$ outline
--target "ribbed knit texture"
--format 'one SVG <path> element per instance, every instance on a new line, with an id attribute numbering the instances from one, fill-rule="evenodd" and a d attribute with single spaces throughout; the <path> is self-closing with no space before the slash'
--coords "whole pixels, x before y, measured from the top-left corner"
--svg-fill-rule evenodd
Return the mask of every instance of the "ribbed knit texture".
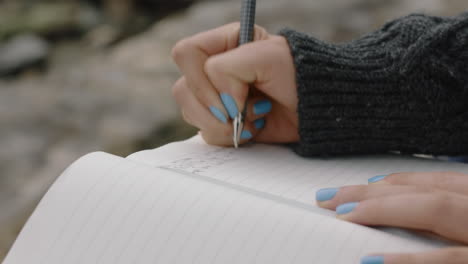
<path id="1" fill-rule="evenodd" d="M 288 29 L 283 30 L 279 33 L 287 38 L 295 61 L 299 101 L 300 141 L 296 149 L 298 153 L 305 156 L 347 154 L 371 154 L 398 151 L 409 153 L 445 155 L 468 155 L 468 12 L 455 17 L 449 18 L 435 17 L 417 14 L 404 17 L 386 24 L 379 30 L 354 41 L 342 44 L 329 44 L 307 35 Z"/>

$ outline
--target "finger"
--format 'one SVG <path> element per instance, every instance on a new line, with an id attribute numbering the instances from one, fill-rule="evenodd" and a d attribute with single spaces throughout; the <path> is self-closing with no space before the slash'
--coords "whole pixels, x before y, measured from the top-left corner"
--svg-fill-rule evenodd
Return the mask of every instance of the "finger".
<path id="1" fill-rule="evenodd" d="M 339 205 L 350 202 L 359 202 L 365 200 L 393 195 L 423 193 L 434 193 L 438 191 L 429 187 L 397 185 L 356 185 L 354 186 L 348 186 L 340 188 L 328 188 L 317 191 L 316 196 L 317 204 L 321 207 L 334 210 Z"/>
<path id="2" fill-rule="evenodd" d="M 386 254 L 370 256 L 365 257 L 361 259 L 361 264 L 442 264 L 440 263 L 449 264 L 463 264 L 468 262 L 468 248 L 458 247 L 453 247 L 455 248 L 450 248 L 421 253 L 405 254 Z"/>
<path id="3" fill-rule="evenodd" d="M 284 39 L 280 37 L 273 37 L 269 39 L 247 44 L 225 53 L 210 57 L 205 65 L 205 71 L 213 84 L 220 94 L 230 96 L 236 106 L 232 108 L 243 109 L 245 101 L 249 92 L 249 84 L 253 84 L 262 93 L 268 95 L 273 101 L 284 102 L 285 106 L 294 111 L 297 107 L 297 96 L 293 93 L 285 93 L 288 85 L 295 83 L 294 76 L 294 67 L 288 46 Z M 278 78 L 281 74 L 282 78 Z"/>
<path id="4" fill-rule="evenodd" d="M 273 104 L 272 104 L 271 100 L 267 99 L 264 97 L 255 97 L 248 100 L 247 105 L 247 113 L 246 120 L 251 122 L 259 119 L 263 118 L 272 111 Z"/>
<path id="5" fill-rule="evenodd" d="M 409 228 L 430 231 L 434 233 L 450 239 L 466 243 L 468 242 L 468 230 L 465 225 L 468 221 L 468 197 L 459 194 L 446 192 L 431 193 L 405 194 L 371 199 L 356 203 L 349 203 L 338 206 L 336 210 L 339 218 L 360 224 L 374 226 L 389 226 Z"/>
<path id="6" fill-rule="evenodd" d="M 187 85 L 186 79 L 183 77 L 177 81 L 174 85 L 172 89 L 173 95 L 178 103 L 182 109 L 182 114 L 185 121 L 190 124 L 202 130 L 207 129 L 219 130 L 220 126 L 229 126 L 229 124 L 225 124 L 219 120 L 215 118 L 199 101 L 193 94 Z"/>
<path id="7" fill-rule="evenodd" d="M 206 130 L 201 130 L 201 134 L 203 138 L 207 143 L 211 145 L 224 146 L 233 146 L 233 138 L 232 129 L 226 130 L 228 129 L 221 129 L 216 130 L 212 129 L 204 129 Z M 241 133 L 240 142 L 241 145 L 251 141 L 262 131 L 263 127 L 259 127 L 255 122 L 246 122 L 243 129 Z"/>
<path id="8" fill-rule="evenodd" d="M 455 172 L 406 172 L 404 173 L 397 173 L 384 177 L 379 177 L 383 179 L 375 183 L 382 184 L 405 185 L 425 186 L 444 190 L 458 193 L 468 195 L 468 175 L 466 174 Z"/>
<path id="9" fill-rule="evenodd" d="M 241 134 L 241 144 L 244 144 L 252 140 L 262 131 L 266 124 L 265 125 L 266 120 L 262 118 L 252 122 L 245 122 L 243 130 Z"/>
<path id="10" fill-rule="evenodd" d="M 223 122 L 227 123 L 228 117 L 227 113 L 220 99 L 218 94 L 208 79 L 203 70 L 203 66 L 208 57 L 207 55 L 197 48 L 196 44 L 191 43 L 186 40 L 177 46 L 174 50 L 184 50 L 182 51 L 177 51 L 174 58 L 178 66 L 187 80 L 187 86 L 191 91 L 205 107 L 205 108 L 210 109 L 213 115 Z"/>

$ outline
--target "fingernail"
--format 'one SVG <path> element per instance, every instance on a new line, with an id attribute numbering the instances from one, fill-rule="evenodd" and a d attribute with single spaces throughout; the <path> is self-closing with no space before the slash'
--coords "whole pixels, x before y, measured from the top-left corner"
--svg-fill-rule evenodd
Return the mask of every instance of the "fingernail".
<path id="1" fill-rule="evenodd" d="M 233 119 L 236 117 L 239 111 L 235 101 L 232 96 L 229 95 L 225 93 L 224 93 L 220 95 L 220 96 L 225 108 L 227 111 L 230 117 Z"/>
<path id="2" fill-rule="evenodd" d="M 357 202 L 351 202 L 353 203 L 349 203 L 343 204 L 341 205 L 336 208 L 336 212 L 338 215 L 342 215 L 347 214 L 351 212 L 356 208 L 359 203 Z"/>
<path id="3" fill-rule="evenodd" d="M 378 176 L 373 177 L 369 179 L 368 178 L 368 183 L 375 183 L 380 181 L 387 177 L 387 175 L 380 175 Z"/>
<path id="4" fill-rule="evenodd" d="M 210 109 L 211 113 L 219 120 L 225 124 L 227 123 L 227 119 L 223 112 L 219 109 L 217 107 L 211 106 Z"/>
<path id="5" fill-rule="evenodd" d="M 316 199 L 317 201 L 322 202 L 327 201 L 333 199 L 336 195 L 339 189 L 337 188 L 328 188 L 326 189 L 322 189 L 316 192 Z"/>
<path id="6" fill-rule="evenodd" d="M 261 118 L 263 119 L 259 119 L 255 121 L 254 120 L 254 125 L 257 130 L 263 129 L 265 125 L 265 119 Z"/>
<path id="7" fill-rule="evenodd" d="M 242 131 L 241 135 L 241 139 L 248 139 L 252 138 L 252 135 L 250 131 L 246 130 L 245 130 L 243 131 Z"/>
<path id="8" fill-rule="evenodd" d="M 272 103 L 268 100 L 261 100 L 254 104 L 254 114 L 259 115 L 261 115 L 266 114 L 270 112 L 272 108 Z"/>
<path id="9" fill-rule="evenodd" d="M 361 264 L 384 264 L 384 257 L 382 256 L 366 256 L 361 259 Z"/>

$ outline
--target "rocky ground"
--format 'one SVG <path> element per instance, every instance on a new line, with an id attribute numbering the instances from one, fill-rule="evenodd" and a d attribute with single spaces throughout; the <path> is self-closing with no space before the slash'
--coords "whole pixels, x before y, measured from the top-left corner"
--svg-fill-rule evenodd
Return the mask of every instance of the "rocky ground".
<path id="1" fill-rule="evenodd" d="M 214 1 L 202 1 L 185 10 L 163 19 L 144 32 L 103 50 L 102 45 L 108 45 L 113 38 L 113 31 L 102 27 L 77 40 L 60 42 L 52 47 L 36 34 L 23 35 L 0 44 L 0 73 L 9 73 L 0 82 L 0 261 L 38 200 L 66 166 L 85 153 L 101 149 L 122 156 L 143 148 L 155 147 L 166 142 L 192 135 L 195 131 L 181 122 L 175 104 L 171 98 L 170 87 L 179 75 L 169 56 L 171 48 L 176 41 L 186 36 L 230 22 L 238 20 L 240 0 L 219 0 Z M 323 39 L 336 42 L 348 40 L 376 28 L 389 19 L 417 11 L 441 15 L 452 15 L 467 9 L 468 3 L 464 0 L 286 0 L 264 1 L 258 0 L 258 23 L 274 32 L 286 25 L 307 32 Z M 12 56 L 21 41 L 32 46 L 26 48 L 31 53 Z M 24 65 L 34 67 L 23 70 Z"/>

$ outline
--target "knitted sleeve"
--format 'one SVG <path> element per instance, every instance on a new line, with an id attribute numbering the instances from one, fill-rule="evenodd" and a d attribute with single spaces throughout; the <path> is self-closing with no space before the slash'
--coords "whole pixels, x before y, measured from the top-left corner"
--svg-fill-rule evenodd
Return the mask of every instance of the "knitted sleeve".
<path id="1" fill-rule="evenodd" d="M 326 43 L 307 35 L 288 29 L 283 30 L 279 33 L 288 40 L 295 63 L 299 102 L 298 108 L 300 141 L 295 150 L 301 155 L 373 154 L 394 151 L 409 153 L 445 155 L 468 155 L 468 13 L 452 18 L 445 18 L 422 15 L 411 15 L 388 23 L 379 30 L 348 43 L 340 44 Z"/>

